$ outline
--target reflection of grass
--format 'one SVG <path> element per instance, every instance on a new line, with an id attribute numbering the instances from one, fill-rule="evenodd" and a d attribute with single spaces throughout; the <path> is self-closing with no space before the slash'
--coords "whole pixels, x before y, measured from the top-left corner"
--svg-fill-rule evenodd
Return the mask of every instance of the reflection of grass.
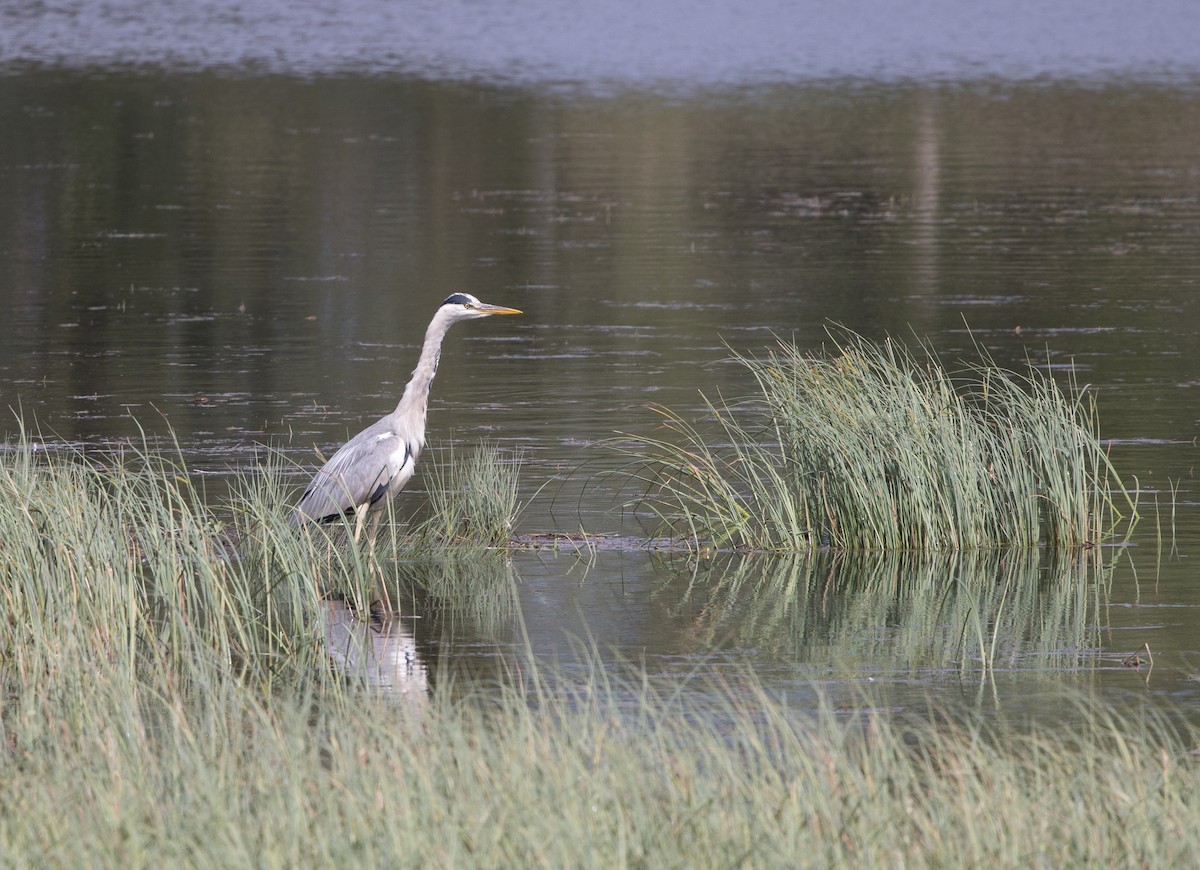
<path id="1" fill-rule="evenodd" d="M 492 634 L 503 625 L 508 625 L 518 607 L 517 582 L 510 560 L 498 558 L 473 550 L 456 547 L 412 555 L 395 563 L 379 589 L 390 608 L 420 614 L 422 618 L 435 617 L 442 622 L 465 622 L 484 634 Z"/>
<path id="2" fill-rule="evenodd" d="M 636 438 L 630 449 L 651 489 L 647 502 L 670 527 L 702 544 L 772 550 L 803 550 L 828 543 L 838 548 L 920 550 L 1039 544 L 1073 547 L 1095 543 L 1110 534 L 1122 518 L 1118 503 L 1132 507 L 1097 435 L 1092 398 L 1071 380 L 1065 393 L 1051 377 L 1031 367 L 1021 376 L 985 361 L 952 375 L 929 350 L 918 358 L 891 340 L 879 346 L 845 332 L 834 356 L 810 358 L 783 341 L 764 358 L 738 357 L 758 381 L 759 394 L 754 401 L 735 405 L 705 399 L 714 426 L 703 431 L 674 412 L 661 408 L 666 435 Z"/>
<path id="3" fill-rule="evenodd" d="M 1079 553 L 1021 548 L 920 553 L 888 551 L 819 551 L 780 558 L 726 554 L 686 570 L 682 605 L 695 614 L 699 648 L 716 643 L 754 649 L 820 666 L 833 665 L 867 669 L 910 668 L 924 672 L 953 670 L 985 675 L 994 669 L 1043 670 L 1074 669 L 1095 658 L 1098 596 L 1110 573 L 1096 549 Z"/>

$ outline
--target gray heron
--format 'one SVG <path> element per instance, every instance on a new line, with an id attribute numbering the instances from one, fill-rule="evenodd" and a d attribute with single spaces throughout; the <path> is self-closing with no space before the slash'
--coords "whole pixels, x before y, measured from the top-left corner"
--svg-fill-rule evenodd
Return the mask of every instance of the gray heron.
<path id="1" fill-rule="evenodd" d="M 368 540 L 373 543 L 379 522 L 389 500 L 402 490 L 414 474 L 416 461 L 424 445 L 429 391 L 437 369 L 443 338 L 450 327 L 457 322 L 495 315 L 513 315 L 523 313 L 517 309 L 483 303 L 468 293 L 452 293 L 439 307 L 427 329 L 419 360 L 394 411 L 367 427 L 342 446 L 316 474 L 300 499 L 291 520 L 293 526 L 308 521 L 324 523 L 356 515 L 355 537 L 357 541 L 369 516 Z"/>

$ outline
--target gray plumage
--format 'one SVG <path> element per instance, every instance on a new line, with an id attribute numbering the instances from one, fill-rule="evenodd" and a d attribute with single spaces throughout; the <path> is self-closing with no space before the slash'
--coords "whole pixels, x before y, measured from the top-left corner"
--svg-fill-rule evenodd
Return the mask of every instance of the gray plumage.
<path id="1" fill-rule="evenodd" d="M 482 303 L 470 294 L 456 293 L 448 297 L 437 310 L 427 330 L 419 360 L 395 410 L 366 428 L 341 447 L 317 473 L 298 503 L 292 518 L 293 526 L 306 521 L 327 522 L 356 514 L 355 540 L 359 538 L 365 522 L 370 517 L 369 539 L 373 541 L 382 513 L 390 499 L 403 489 L 415 472 L 415 463 L 424 445 L 429 391 L 438 366 L 442 341 L 449 328 L 456 322 L 498 314 L 521 314 L 520 310 Z"/>

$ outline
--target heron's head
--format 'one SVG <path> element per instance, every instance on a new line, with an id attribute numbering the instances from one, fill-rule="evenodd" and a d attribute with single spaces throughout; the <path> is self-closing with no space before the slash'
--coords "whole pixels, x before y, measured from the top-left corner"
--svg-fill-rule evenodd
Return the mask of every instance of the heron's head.
<path id="1" fill-rule="evenodd" d="M 440 313 L 444 316 L 448 312 L 452 317 L 453 321 L 479 318 L 497 314 L 512 315 L 524 313 L 518 309 L 488 304 L 467 293 L 456 292 L 447 297 L 442 304 Z"/>

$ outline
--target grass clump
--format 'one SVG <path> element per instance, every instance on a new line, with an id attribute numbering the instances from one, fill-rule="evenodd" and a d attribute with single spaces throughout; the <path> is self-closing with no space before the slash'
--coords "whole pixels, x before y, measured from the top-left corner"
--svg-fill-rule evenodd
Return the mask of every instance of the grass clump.
<path id="1" fill-rule="evenodd" d="M 421 529 L 422 533 L 444 543 L 463 544 L 487 547 L 507 546 L 511 538 L 513 522 L 519 511 L 519 478 L 520 462 L 511 458 L 495 443 L 483 442 L 475 447 L 464 457 L 457 457 L 452 446 L 443 461 L 431 463 L 429 495 L 429 515 Z"/>
<path id="2" fill-rule="evenodd" d="M 1049 375 L 1030 365 L 1023 375 L 1003 369 L 986 359 L 952 374 L 927 347 L 919 357 L 890 339 L 879 345 L 844 331 L 833 354 L 809 356 L 782 340 L 763 357 L 735 356 L 752 374 L 759 390 L 752 399 L 730 404 L 703 397 L 710 425 L 703 430 L 676 413 L 660 407 L 667 435 L 636 437 L 629 451 L 639 462 L 638 476 L 651 486 L 646 503 L 674 532 L 702 545 L 781 551 L 827 546 L 845 549 L 935 550 L 1009 545 L 1075 547 L 1096 544 L 1114 531 L 1134 506 L 1099 439 L 1094 397 L 1070 376 L 1065 390 Z"/>
<path id="3" fill-rule="evenodd" d="M 320 659 L 306 616 L 321 595 L 334 591 L 344 594 L 364 585 L 364 576 L 343 570 L 334 581 L 311 570 L 319 560 L 313 547 L 289 529 L 271 490 L 279 485 L 277 475 L 267 472 L 256 492 L 237 493 L 223 517 L 205 505 L 201 479 L 170 455 L 128 447 L 92 456 L 46 448 L 23 436 L 17 447 L 0 454 L 0 588 L 5 619 L 0 620 L 0 660 L 22 684 L 54 679 L 72 663 L 107 663 L 133 680 L 146 671 L 164 672 L 197 687 L 210 684 L 216 674 L 231 669 L 250 681 L 266 685 L 282 675 L 307 669 Z M 76 677 L 87 680 L 86 668 Z"/>
<path id="4" fill-rule="evenodd" d="M 203 493 L 205 478 L 190 471 L 178 453 L 126 446 L 88 453 L 48 446 L 28 436 L 22 427 L 15 444 L 0 452 L 0 662 L 26 681 L 62 671 L 64 661 L 119 663 L 127 675 L 162 671 L 194 685 L 207 685 L 226 669 L 237 671 L 242 679 L 267 685 L 308 677 L 326 665 L 315 615 L 324 599 L 337 598 L 364 614 L 379 591 L 383 558 L 417 560 L 408 576 L 434 578 L 427 593 L 434 599 L 452 597 L 456 606 L 476 613 L 509 601 L 512 573 L 498 572 L 499 591 L 486 583 L 447 585 L 440 576 L 471 577 L 471 552 L 450 554 L 464 540 L 480 541 L 476 513 L 483 504 L 491 510 L 486 540 L 492 543 L 501 514 L 515 502 L 515 484 L 502 494 L 491 488 L 464 507 L 454 495 L 441 495 L 438 508 L 456 518 L 439 520 L 436 510 L 428 523 L 458 530 L 454 541 L 394 526 L 373 553 L 348 543 L 339 524 L 293 528 L 287 522 L 294 496 L 286 462 L 272 452 L 255 472 L 230 476 L 227 497 L 214 507 Z M 451 572 L 434 570 L 449 559 L 459 566 Z M 483 465 L 472 459 L 467 470 Z"/>

